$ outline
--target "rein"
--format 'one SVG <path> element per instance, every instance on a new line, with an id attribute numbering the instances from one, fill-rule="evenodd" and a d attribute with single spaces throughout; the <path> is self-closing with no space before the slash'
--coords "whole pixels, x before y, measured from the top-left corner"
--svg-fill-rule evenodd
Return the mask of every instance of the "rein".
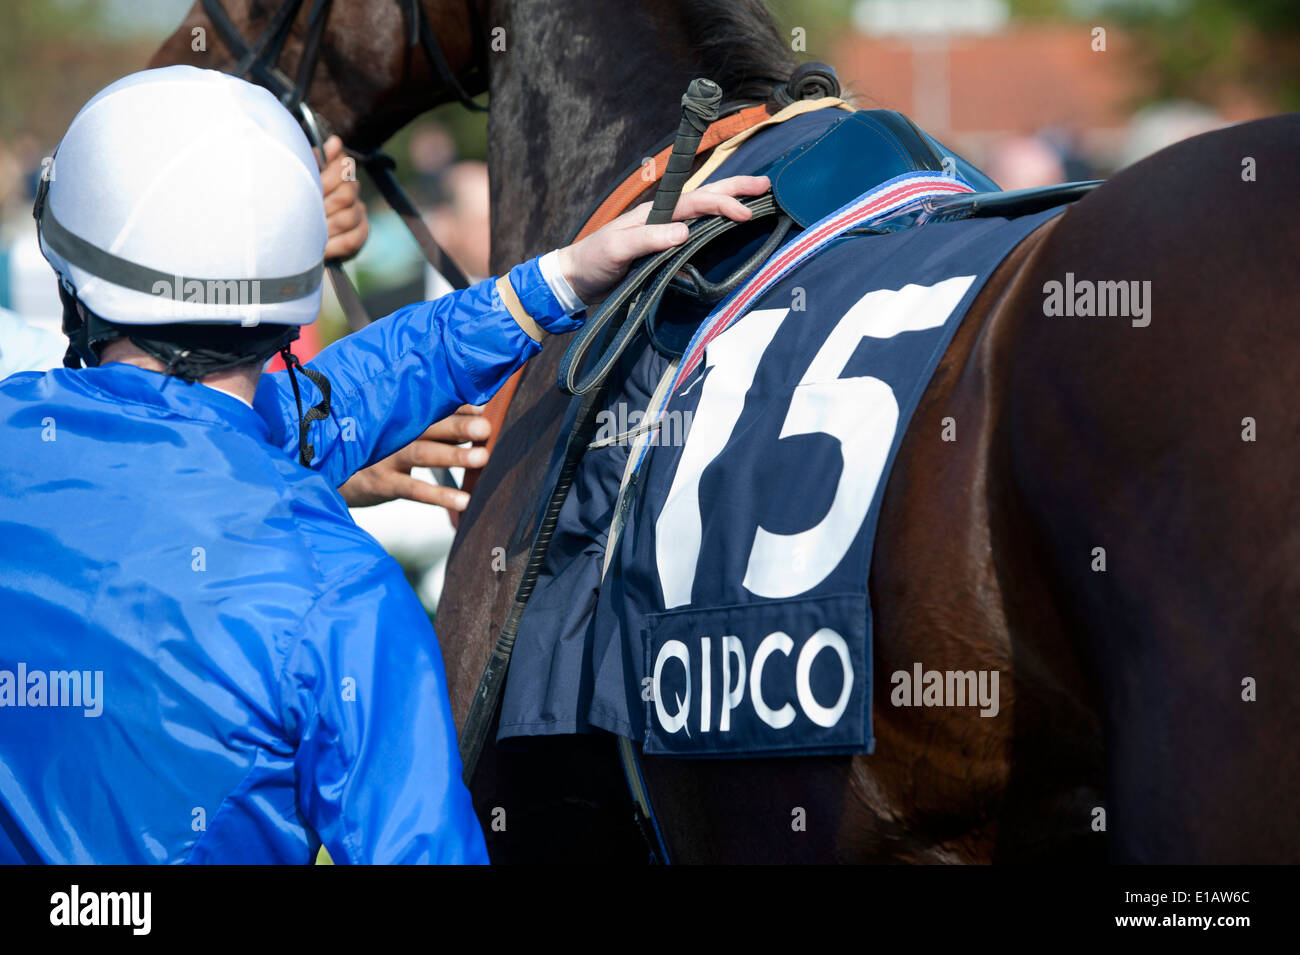
<path id="1" fill-rule="evenodd" d="M 225 45 L 238 60 L 232 75 L 249 79 L 268 89 L 298 118 L 323 168 L 325 135 L 322 122 L 307 102 L 333 0 L 313 0 L 307 16 L 307 32 L 295 77 L 291 77 L 278 66 L 283 49 L 305 0 L 286 0 L 274 11 L 266 28 L 251 43 L 246 40 L 219 0 L 201 0 L 202 6 Z M 366 171 L 390 207 L 397 213 L 416 241 L 429 264 L 444 276 L 455 290 L 469 286 L 466 277 L 436 241 L 394 174 L 395 160 L 378 150 L 363 153 L 347 150 Z M 396 0 L 407 11 L 409 47 L 422 48 L 444 90 L 471 110 L 486 111 L 485 107 L 473 101 L 459 77 L 451 70 L 420 0 Z M 330 279 L 352 331 L 372 323 L 357 292 L 338 259 L 325 263 Z M 487 72 L 481 45 L 475 43 L 470 71 L 474 76 Z M 479 35 L 480 16 L 474 2 L 468 0 L 472 36 Z"/>

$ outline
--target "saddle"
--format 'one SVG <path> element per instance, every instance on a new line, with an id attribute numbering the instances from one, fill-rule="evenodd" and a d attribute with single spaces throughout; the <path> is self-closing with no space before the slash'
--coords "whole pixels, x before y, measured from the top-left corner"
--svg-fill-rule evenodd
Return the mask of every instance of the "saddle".
<path id="1" fill-rule="evenodd" d="M 720 301 L 740 286 L 780 248 L 803 230 L 876 186 L 904 173 L 930 171 L 957 176 L 978 191 L 924 206 L 859 231 L 886 233 L 928 222 L 984 216 L 1017 216 L 1076 199 L 1097 183 L 1079 183 L 1004 194 L 984 172 L 919 129 L 905 115 L 888 109 L 850 112 L 815 139 L 799 145 L 752 173 L 769 177 L 773 188 L 765 195 L 744 200 L 753 217 L 743 224 L 718 215 L 692 221 L 686 243 L 642 260 L 594 312 L 565 353 L 559 371 L 559 388 L 572 395 L 585 395 L 602 382 L 643 330 L 654 348 L 667 358 L 680 358 L 697 327 Z"/>

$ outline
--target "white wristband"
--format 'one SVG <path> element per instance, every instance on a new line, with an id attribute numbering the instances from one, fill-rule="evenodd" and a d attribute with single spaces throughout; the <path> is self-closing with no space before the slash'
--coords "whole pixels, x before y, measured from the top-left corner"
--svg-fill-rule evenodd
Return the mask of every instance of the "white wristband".
<path id="1" fill-rule="evenodd" d="M 548 286 L 567 314 L 572 315 L 583 310 L 587 307 L 579 298 L 558 265 L 558 250 L 552 250 L 539 258 L 539 268 Z"/>

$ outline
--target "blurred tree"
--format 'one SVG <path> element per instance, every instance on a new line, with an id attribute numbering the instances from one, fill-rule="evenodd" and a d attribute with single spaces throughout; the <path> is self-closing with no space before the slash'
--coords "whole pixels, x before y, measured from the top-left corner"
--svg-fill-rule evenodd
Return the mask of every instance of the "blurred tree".
<path id="1" fill-rule="evenodd" d="M 1300 4 L 1294 0 L 1131 0 L 1107 5 L 1118 21 L 1134 31 L 1139 38 L 1137 49 L 1146 53 L 1154 69 L 1155 83 L 1152 93 L 1155 98 L 1190 98 L 1214 103 L 1225 86 L 1238 83 L 1286 110 L 1300 108 Z"/>
<path id="2" fill-rule="evenodd" d="M 788 43 L 795 43 L 794 30 L 803 29 L 802 44 L 805 49 L 792 48 L 796 61 L 816 60 L 829 61 L 833 45 L 841 38 L 845 29 L 849 28 L 854 0 L 768 0 L 768 6 L 779 24 Z"/>
<path id="3" fill-rule="evenodd" d="M 1144 100 L 1190 99 L 1218 105 L 1225 95 L 1245 89 L 1279 109 L 1300 109 L 1300 3 L 1295 0 L 1007 0 L 1014 19 L 1072 19 L 1084 21 L 1110 21 L 1134 35 L 1133 50 L 1145 59 L 1150 82 Z"/>

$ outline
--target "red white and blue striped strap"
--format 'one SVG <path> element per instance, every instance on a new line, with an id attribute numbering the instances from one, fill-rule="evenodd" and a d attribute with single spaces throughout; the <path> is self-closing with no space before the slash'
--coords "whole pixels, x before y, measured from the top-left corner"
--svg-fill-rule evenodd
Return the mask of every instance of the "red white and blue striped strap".
<path id="1" fill-rule="evenodd" d="M 889 180 L 814 224 L 770 259 L 726 302 L 702 324 L 688 346 L 672 386 L 665 395 L 664 405 L 702 360 L 708 343 L 737 320 L 767 291 L 790 272 L 846 231 L 899 214 L 933 196 L 975 192 L 972 187 L 955 177 L 929 172 L 904 174 Z"/>
<path id="2" fill-rule="evenodd" d="M 709 342 L 740 318 L 773 285 L 836 238 L 851 229 L 879 222 L 918 206 L 930 197 L 975 192 L 973 188 L 959 179 L 930 172 L 911 172 L 891 179 L 830 214 L 806 230 L 763 265 L 748 281 L 700 325 L 687 348 L 670 387 L 662 391 L 662 398 L 648 410 L 647 421 L 658 420 L 687 377 L 700 365 Z M 630 473 L 638 472 L 651 445 L 647 440 L 632 452 L 636 457 Z"/>

